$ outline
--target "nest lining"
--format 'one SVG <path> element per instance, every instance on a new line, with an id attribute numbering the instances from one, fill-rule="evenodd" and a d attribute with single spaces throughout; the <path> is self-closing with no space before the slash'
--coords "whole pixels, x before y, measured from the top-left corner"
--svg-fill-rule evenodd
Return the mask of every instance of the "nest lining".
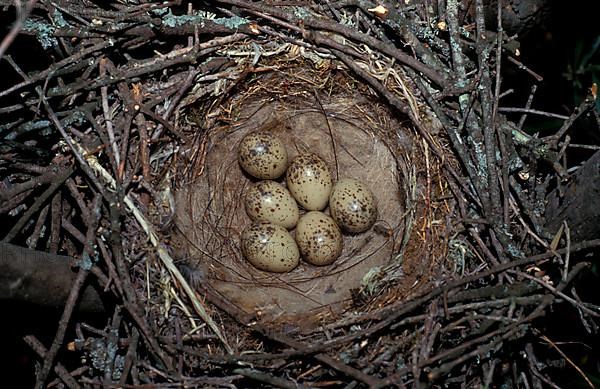
<path id="1" fill-rule="evenodd" d="M 404 297 L 429 280 L 433 272 L 432 255 L 423 255 L 426 246 L 430 246 L 418 232 L 412 233 L 414 213 L 424 216 L 415 200 L 425 184 L 418 184 L 413 163 L 425 164 L 420 144 L 415 144 L 410 130 L 406 128 L 385 109 L 374 109 L 378 103 L 371 94 L 342 89 L 327 95 L 309 90 L 302 84 L 293 84 L 290 79 L 280 74 L 263 77 L 258 88 L 250 88 L 227 103 L 233 118 L 231 125 L 209 129 L 203 140 L 205 154 L 192 174 L 195 178 L 184 184 L 176 194 L 178 239 L 189 259 L 189 265 L 205 275 L 212 289 L 239 309 L 268 323 L 292 322 L 299 317 L 308 329 L 325 317 L 334 318 L 358 297 L 369 297 L 393 285 L 393 292 L 387 299 Z M 256 269 L 243 258 L 239 246 L 239 235 L 251 222 L 244 209 L 243 194 L 253 179 L 242 172 L 237 161 L 237 146 L 244 135 L 255 130 L 271 131 L 284 140 L 291 158 L 302 152 L 310 151 L 320 155 L 328 162 L 334 178 L 352 177 L 363 181 L 371 188 L 377 201 L 379 216 L 374 228 L 363 234 L 344 235 L 344 249 L 340 258 L 331 266 L 315 267 L 304 262 L 291 273 L 273 274 Z M 274 100 L 271 91 L 287 88 L 287 95 Z M 349 77 L 345 85 L 354 83 Z"/>

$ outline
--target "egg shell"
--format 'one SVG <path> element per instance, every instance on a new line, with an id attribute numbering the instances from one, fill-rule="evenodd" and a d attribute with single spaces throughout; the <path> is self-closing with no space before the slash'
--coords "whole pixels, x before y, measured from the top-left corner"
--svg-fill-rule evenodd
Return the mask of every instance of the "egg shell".
<path id="1" fill-rule="evenodd" d="M 292 229 L 297 223 L 299 216 L 299 211 L 297 203 L 287 189 L 282 185 L 274 181 L 261 181 L 250 186 L 247 190 L 245 196 L 245 207 L 248 214 L 253 221 L 261 221 L 270 222 L 281 226 L 288 229 Z"/>
<path id="2" fill-rule="evenodd" d="M 307 154 L 301 154 L 292 160 L 287 171 L 286 180 L 288 189 L 300 205 L 305 209 L 311 211 L 324 209 L 327 205 L 330 193 L 333 185 L 330 171 L 325 161 L 316 154 L 309 153 Z"/>
<path id="3" fill-rule="evenodd" d="M 343 247 L 343 239 L 339 228 L 332 218 L 320 211 L 310 211 L 301 217 L 298 222 L 296 230 L 296 238 L 302 257 L 308 262 L 316 266 L 328 265 L 334 262 L 341 254 Z"/>
<path id="4" fill-rule="evenodd" d="M 238 148 L 238 160 L 241 167 L 249 174 L 260 179 L 275 179 L 283 175 L 286 170 L 288 161 L 287 151 L 284 144 L 280 138 L 268 132 L 254 132 L 246 135 L 241 141 Z"/>
<path id="5" fill-rule="evenodd" d="M 270 223 L 255 223 L 242 232 L 241 239 L 241 246 L 243 255 L 252 265 L 261 270 L 279 273 L 287 272 L 293 270 L 299 263 L 300 256 L 298 246 L 288 231 L 283 227 Z"/>
<path id="6" fill-rule="evenodd" d="M 366 231 L 374 224 L 377 218 L 377 209 L 374 197 L 370 189 L 365 184 L 355 179 L 346 178 L 338 180 L 332 190 L 329 202 L 331 216 L 342 229 L 351 233 L 357 233 Z"/>

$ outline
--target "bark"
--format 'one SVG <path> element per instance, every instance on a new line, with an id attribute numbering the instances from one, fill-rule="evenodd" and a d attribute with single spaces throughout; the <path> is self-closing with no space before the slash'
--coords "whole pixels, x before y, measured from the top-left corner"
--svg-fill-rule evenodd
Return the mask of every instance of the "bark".
<path id="1" fill-rule="evenodd" d="M 600 237 L 600 151 L 597 151 L 575 174 L 569 182 L 560 186 L 551 192 L 547 198 L 548 202 L 546 210 L 546 231 L 551 234 L 555 234 L 565 219 L 568 224 L 572 240 L 588 240 Z"/>
<path id="2" fill-rule="evenodd" d="M 64 256 L 50 254 L 0 242 L 0 300 L 11 300 L 31 303 L 43 306 L 56 307 L 64 306 L 77 274 L 71 267 L 72 258 Z M 79 311 L 94 312 L 100 312 L 104 311 L 103 303 L 97 290 L 91 285 L 86 285 L 81 293 L 78 307 Z"/>

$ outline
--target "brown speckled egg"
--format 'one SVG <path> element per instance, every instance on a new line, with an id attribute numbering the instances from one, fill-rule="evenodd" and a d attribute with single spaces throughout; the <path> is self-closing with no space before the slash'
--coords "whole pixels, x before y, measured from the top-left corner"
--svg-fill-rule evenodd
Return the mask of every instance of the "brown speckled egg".
<path id="1" fill-rule="evenodd" d="M 270 223 L 254 223 L 241 234 L 241 246 L 243 255 L 252 265 L 261 270 L 279 273 L 287 272 L 293 270 L 299 263 L 299 251 L 296 243 L 288 231 L 283 227 Z"/>
<path id="2" fill-rule="evenodd" d="M 296 230 L 296 240 L 303 258 L 308 262 L 314 265 L 328 265 L 332 263 L 338 258 L 342 251 L 343 247 L 343 241 L 341 231 L 332 218 L 320 211 L 311 211 L 302 216 L 298 222 Z"/>
<path id="3" fill-rule="evenodd" d="M 323 210 L 327 205 L 332 186 L 332 180 L 330 171 L 325 161 L 315 154 L 302 154 L 293 159 L 287 171 L 286 180 L 288 189 L 300 205 L 307 210 Z"/>
<path id="4" fill-rule="evenodd" d="M 238 159 L 241 167 L 249 174 L 260 179 L 275 179 L 279 177 L 286 171 L 288 159 L 287 151 L 283 142 L 276 136 L 267 132 L 254 132 L 246 135 L 239 144 L 238 153 Z"/>
<path id="5" fill-rule="evenodd" d="M 299 215 L 299 211 L 297 203 L 287 189 L 279 183 L 272 181 L 261 181 L 249 187 L 245 195 L 245 207 L 248 214 L 253 221 L 264 221 L 276 224 L 288 229 L 292 229 L 296 225 Z"/>
<path id="6" fill-rule="evenodd" d="M 375 223 L 377 216 L 377 210 L 373 194 L 366 185 L 355 179 L 346 178 L 338 181 L 334 186 L 332 190 L 329 202 L 331 216 L 343 230 L 353 233 L 359 233 L 367 230 Z"/>

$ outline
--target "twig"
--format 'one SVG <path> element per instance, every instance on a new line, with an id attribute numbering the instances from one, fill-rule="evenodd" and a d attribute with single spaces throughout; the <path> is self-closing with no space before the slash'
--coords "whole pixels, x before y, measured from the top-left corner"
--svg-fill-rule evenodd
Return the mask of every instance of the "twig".
<path id="1" fill-rule="evenodd" d="M 57 363 L 54 369 L 57 374 L 67 387 L 71 389 L 79 389 L 80 387 L 73 377 L 66 369 L 61 363 Z M 45 358 L 48 352 L 44 346 L 35 336 L 31 335 L 26 335 L 23 339 L 41 358 Z"/>
<path id="2" fill-rule="evenodd" d="M 291 15 L 280 10 L 257 2 L 249 2 L 241 0 L 218 0 L 219 2 L 236 6 L 245 9 L 273 15 L 280 19 L 289 21 L 298 24 L 303 24 L 304 26 L 326 31 L 335 32 L 346 37 L 368 45 L 373 48 L 378 50 L 395 58 L 400 62 L 422 73 L 438 85 L 445 87 L 449 86 L 446 78 L 430 67 L 413 58 L 391 45 L 386 44 L 366 34 L 361 33 L 343 25 L 324 20 L 311 17 L 306 17 L 299 20 L 291 17 Z"/>
<path id="3" fill-rule="evenodd" d="M 543 77 L 535 72 L 513 57 L 512 56 L 508 56 L 508 60 L 516 65 L 519 69 L 524 70 L 534 78 L 537 82 L 541 82 L 543 81 Z"/>
<path id="4" fill-rule="evenodd" d="M 590 388 L 595 389 L 596 387 L 590 380 L 587 376 L 581 369 L 581 368 L 574 363 L 558 346 L 545 335 L 541 335 L 541 339 L 543 340 L 555 349 L 567 362 L 568 363 L 578 372 L 588 385 Z"/>
<path id="5" fill-rule="evenodd" d="M 139 338 L 139 331 L 134 327 L 131 334 L 127 351 L 125 357 L 122 374 L 119 380 L 119 383 L 122 384 L 126 383 L 131 370 L 134 365 L 136 357 Z"/>
<path id="6" fill-rule="evenodd" d="M 242 375 L 253 380 L 271 385 L 275 387 L 289 389 L 299 389 L 304 388 L 304 385 L 299 385 L 293 382 L 277 377 L 264 373 L 255 369 L 241 368 L 233 369 L 233 373 Z"/>
<path id="7" fill-rule="evenodd" d="M 533 100 L 533 99 L 537 90 L 537 85 L 534 84 L 532 87 L 526 103 L 524 108 L 528 110 L 529 108 L 530 110 Z M 518 122 L 517 127 L 519 130 L 522 130 L 525 121 L 527 117 L 527 113 L 523 113 L 523 114 L 519 120 L 519 124 Z"/>
<path id="8" fill-rule="evenodd" d="M 483 0 L 475 0 L 477 33 L 476 48 L 477 53 L 481 84 L 478 88 L 480 99 L 483 134 L 485 150 L 484 150 L 486 165 L 487 190 L 489 194 L 490 203 L 486 216 L 497 231 L 502 240 L 505 235 L 502 225 L 499 177 L 497 170 L 496 150 L 498 149 L 495 135 L 498 131 L 496 123 L 493 120 L 493 107 L 491 87 L 491 79 L 487 61 L 490 54 L 490 50 L 486 35 L 483 6 Z M 504 258 L 503 251 L 497 250 L 501 260 Z"/>
<path id="9" fill-rule="evenodd" d="M 570 116 L 567 118 L 557 133 L 547 138 L 550 141 L 551 147 L 556 148 L 560 139 L 572 126 L 575 121 L 583 114 L 595 105 L 595 99 L 590 96 L 586 96 L 586 97 Z"/>
<path id="10" fill-rule="evenodd" d="M 233 353 L 233 349 L 229 345 L 222 333 L 207 311 L 203 304 L 199 301 L 194 292 L 175 265 L 173 260 L 161 243 L 158 236 L 147 219 L 133 202 L 129 195 L 125 195 L 123 200 L 128 209 L 132 212 L 135 218 L 149 238 L 151 243 L 155 248 L 160 259 L 165 266 L 181 286 L 192 303 L 193 307 L 202 319 L 204 320 L 220 339 L 228 353 Z M 87 160 L 89 164 L 110 187 L 116 188 L 116 182 L 112 176 L 99 164 L 94 155 L 88 155 Z M 78 148 L 78 153 L 86 153 L 80 145 L 74 143 L 74 147 Z"/>
<path id="11" fill-rule="evenodd" d="M 35 387 L 37 389 L 42 389 L 53 364 L 55 358 L 60 348 L 63 343 L 65 334 L 80 291 L 90 270 L 84 267 L 80 267 L 69 296 L 66 302 L 64 310 L 60 320 L 58 329 L 51 346 L 44 359 L 43 365 L 37 376 Z M 88 256 L 87 251 L 83 256 Z M 89 261 L 89 256 L 87 260 Z"/>
<path id="12" fill-rule="evenodd" d="M 49 350 L 44 359 L 44 363 L 37 377 L 35 387 L 39 389 L 43 387 L 60 347 L 62 346 L 67 328 L 82 287 L 93 264 L 93 243 L 95 239 L 96 230 L 101 217 L 100 212 L 101 198 L 98 194 L 93 203 L 93 208 L 89 213 L 94 219 L 87 220 L 88 228 L 83 251 L 78 263 L 79 269 L 68 297 L 59 324 L 55 337 Z"/>
<path id="13" fill-rule="evenodd" d="M 86 48 L 71 56 L 57 62 L 45 70 L 29 77 L 29 79 L 13 86 L 3 91 L 0 91 L 0 97 L 3 97 L 32 84 L 39 81 L 44 80 L 49 76 L 55 73 L 59 69 L 63 68 L 67 65 L 81 61 L 84 58 L 89 54 L 95 53 L 116 44 L 118 40 L 109 39 Z"/>
<path id="14" fill-rule="evenodd" d="M 570 297 L 548 283 L 536 277 L 530 275 L 526 273 L 514 270 L 508 270 L 520 276 L 531 280 L 541 285 L 553 293 L 562 298 L 581 310 L 594 317 L 600 317 L 600 312 L 594 311 Z M 581 262 L 574 266 L 573 270 L 591 266 L 586 262 Z"/>
<path id="15" fill-rule="evenodd" d="M 33 215 L 36 212 L 40 209 L 47 199 L 51 197 L 55 192 L 73 172 L 75 168 L 68 167 L 55 176 L 54 180 L 51 184 L 36 200 L 27 210 L 15 224 L 3 239 L 4 242 L 9 242 L 13 240 Z"/>
<path id="16" fill-rule="evenodd" d="M 547 117 L 560 119 L 565 120 L 569 117 L 562 115 L 543 111 L 532 109 L 527 108 L 509 107 L 499 107 L 498 110 L 500 112 L 509 112 L 522 113 L 533 114 Z"/>
<path id="17" fill-rule="evenodd" d="M 9 32 L 0 43 L 0 61 L 4 54 L 13 41 L 19 33 L 25 21 L 28 17 L 33 8 L 37 1 L 38 0 L 28 0 L 25 6 L 23 7 L 20 6 L 20 2 L 16 2 L 17 19 L 11 28 Z"/>
<path id="18" fill-rule="evenodd" d="M 120 156 L 113 129 L 112 112 L 111 114 L 108 99 L 108 86 L 104 86 L 100 88 L 101 94 L 102 108 L 104 117 L 104 121 L 108 137 L 109 144 L 112 149 L 111 156 L 114 160 L 115 167 L 120 165 Z M 99 62 L 99 72 L 101 77 L 104 77 L 106 74 L 106 62 L 109 61 L 105 58 L 102 58 Z"/>

